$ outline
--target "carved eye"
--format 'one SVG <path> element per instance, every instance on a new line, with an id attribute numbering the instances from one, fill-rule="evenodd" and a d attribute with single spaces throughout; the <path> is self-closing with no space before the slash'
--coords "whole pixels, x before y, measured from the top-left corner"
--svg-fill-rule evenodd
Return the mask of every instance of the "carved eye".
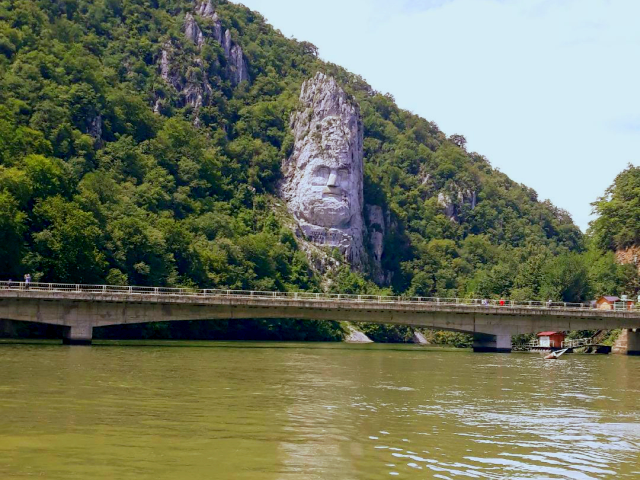
<path id="1" fill-rule="evenodd" d="M 338 177 L 340 181 L 344 181 L 348 179 L 349 174 L 349 170 L 343 168 L 338 170 Z"/>
<path id="2" fill-rule="evenodd" d="M 330 169 L 327 167 L 318 167 L 314 172 L 313 185 L 325 185 L 330 175 Z"/>

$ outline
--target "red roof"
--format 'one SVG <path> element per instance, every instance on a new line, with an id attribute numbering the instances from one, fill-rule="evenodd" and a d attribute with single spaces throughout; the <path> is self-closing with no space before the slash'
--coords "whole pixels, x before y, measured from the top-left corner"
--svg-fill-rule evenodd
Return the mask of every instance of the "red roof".
<path id="1" fill-rule="evenodd" d="M 606 301 L 611 303 L 612 302 L 616 302 L 620 300 L 620 298 L 616 296 L 602 296 L 601 299 L 605 299 Z"/>
<path id="2" fill-rule="evenodd" d="M 537 336 L 551 336 L 553 335 L 562 333 L 563 332 L 558 332 L 550 331 L 548 332 L 542 332 L 537 334 Z"/>

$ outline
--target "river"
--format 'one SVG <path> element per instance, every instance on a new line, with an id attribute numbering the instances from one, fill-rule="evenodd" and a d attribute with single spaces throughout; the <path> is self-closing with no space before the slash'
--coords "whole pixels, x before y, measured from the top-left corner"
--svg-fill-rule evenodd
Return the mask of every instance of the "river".
<path id="1" fill-rule="evenodd" d="M 640 357 L 567 355 L 556 361 L 546 361 L 536 354 L 485 354 L 424 348 L 419 346 L 223 342 L 173 343 L 156 344 L 80 347 L 19 344 L 0 344 L 0 479 L 95 479 L 235 479 L 268 480 L 428 478 L 451 479 L 563 479 L 640 478 Z"/>

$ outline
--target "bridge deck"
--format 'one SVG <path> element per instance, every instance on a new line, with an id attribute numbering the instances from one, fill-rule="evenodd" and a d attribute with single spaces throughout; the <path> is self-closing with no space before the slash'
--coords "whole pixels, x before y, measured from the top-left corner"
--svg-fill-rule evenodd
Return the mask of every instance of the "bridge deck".
<path id="1" fill-rule="evenodd" d="M 473 333 L 477 336 L 479 342 L 502 342 L 504 351 L 511 348 L 511 335 L 549 330 L 555 331 L 626 328 L 640 328 L 640 310 L 598 310 L 581 304 L 528 302 L 489 302 L 479 299 L 460 299 L 328 294 L 301 292 L 267 292 L 199 289 L 177 289 L 158 287 L 139 287 L 96 285 L 73 285 L 41 283 L 25 284 L 0 282 L 0 318 L 62 325 L 89 337 L 94 327 L 132 323 L 189 320 L 259 318 L 287 318 L 317 320 L 336 320 L 407 325 Z"/>

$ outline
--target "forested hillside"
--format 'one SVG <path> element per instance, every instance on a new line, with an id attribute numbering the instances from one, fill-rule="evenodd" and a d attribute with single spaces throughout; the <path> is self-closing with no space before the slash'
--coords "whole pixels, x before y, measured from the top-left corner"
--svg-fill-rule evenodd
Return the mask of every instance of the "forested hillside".
<path id="1" fill-rule="evenodd" d="M 375 291 L 382 288 L 413 295 L 461 296 L 586 299 L 587 292 L 574 286 L 574 272 L 584 241 L 567 213 L 538 199 L 535 192 L 494 169 L 483 155 L 467 151 L 463 135 L 446 136 L 435 124 L 397 107 L 392 96 L 374 91 L 361 77 L 319 59 L 314 45 L 286 38 L 248 8 L 223 1 L 157 0 L 0 0 L 0 277 L 19 279 L 26 271 L 40 281 L 186 286 L 244 289 L 319 290 L 323 284 L 288 225 L 277 194 L 282 162 L 291 152 L 290 115 L 296 107 L 302 82 L 320 70 L 333 77 L 359 102 L 365 130 L 365 203 L 381 206 L 389 218 L 382 264 L 391 285 L 375 285 L 367 272 L 351 272 L 347 265 L 332 273 L 331 289 L 344 292 Z"/>

